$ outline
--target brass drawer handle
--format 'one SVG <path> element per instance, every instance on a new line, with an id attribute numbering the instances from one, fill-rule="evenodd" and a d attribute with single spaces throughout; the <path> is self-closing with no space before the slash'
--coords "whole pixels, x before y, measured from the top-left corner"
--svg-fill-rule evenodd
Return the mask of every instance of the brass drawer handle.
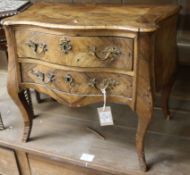
<path id="1" fill-rule="evenodd" d="M 94 46 L 89 48 L 89 53 L 94 56 L 101 61 L 106 61 L 110 62 L 114 61 L 116 57 L 118 57 L 121 53 L 121 52 L 118 48 L 114 47 L 107 47 L 98 53 L 97 48 Z"/>
<path id="2" fill-rule="evenodd" d="M 42 54 L 46 54 L 44 53 L 48 51 L 48 49 L 47 44 L 41 43 L 37 43 L 33 41 L 30 40 L 30 41 L 26 43 L 27 46 L 32 49 L 33 53 L 36 54 L 41 55 Z"/>
<path id="3" fill-rule="evenodd" d="M 68 54 L 68 52 L 72 50 L 72 48 L 71 41 L 69 39 L 65 38 L 60 41 L 60 46 L 61 50 L 65 53 L 63 54 Z"/>
<path id="4" fill-rule="evenodd" d="M 103 89 L 108 90 L 112 90 L 115 86 L 119 85 L 119 82 L 111 78 L 109 78 L 103 79 L 99 84 L 96 79 L 97 78 L 91 78 L 89 81 L 88 85 L 90 86 L 88 87 L 92 87 L 95 88 L 99 90 Z"/>
<path id="5" fill-rule="evenodd" d="M 44 76 L 46 76 L 46 80 L 43 82 L 46 84 L 52 83 L 55 79 L 55 75 L 52 73 L 48 73 Z"/>
<path id="6" fill-rule="evenodd" d="M 30 71 L 32 72 L 32 74 L 36 76 L 39 80 L 45 84 L 47 84 L 52 83 L 55 79 L 55 75 L 52 73 L 48 73 L 46 74 L 42 72 L 34 70 Z"/>

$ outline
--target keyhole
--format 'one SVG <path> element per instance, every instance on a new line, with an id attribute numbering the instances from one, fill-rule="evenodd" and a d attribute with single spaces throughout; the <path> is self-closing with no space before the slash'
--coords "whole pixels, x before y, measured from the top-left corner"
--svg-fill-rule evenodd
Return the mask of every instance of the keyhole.
<path id="1" fill-rule="evenodd" d="M 71 80 L 70 76 L 69 78 L 68 76 L 66 79 L 67 82 L 70 82 Z"/>
<path id="2" fill-rule="evenodd" d="M 64 79 L 66 83 L 72 83 L 72 79 L 71 75 L 66 75 Z"/>

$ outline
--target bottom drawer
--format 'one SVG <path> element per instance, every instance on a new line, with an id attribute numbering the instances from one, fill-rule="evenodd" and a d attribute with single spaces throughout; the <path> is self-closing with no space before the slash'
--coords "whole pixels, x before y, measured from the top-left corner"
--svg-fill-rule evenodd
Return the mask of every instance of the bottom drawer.
<path id="1" fill-rule="evenodd" d="M 133 77 L 125 74 L 112 73 L 103 71 L 102 72 L 94 71 L 87 71 L 83 69 L 79 71 L 79 69 L 70 70 L 69 68 L 65 69 L 61 66 L 48 66 L 30 63 L 21 63 L 21 69 L 22 83 L 30 83 L 43 86 L 46 88 L 60 91 L 68 94 L 84 96 L 102 96 L 101 89 L 106 89 L 108 96 L 119 97 L 132 98 L 133 84 Z"/>
<path id="2" fill-rule="evenodd" d="M 20 175 L 18 165 L 16 160 L 16 156 L 14 152 L 14 151 L 2 148 L 0 148 L 0 175 Z"/>

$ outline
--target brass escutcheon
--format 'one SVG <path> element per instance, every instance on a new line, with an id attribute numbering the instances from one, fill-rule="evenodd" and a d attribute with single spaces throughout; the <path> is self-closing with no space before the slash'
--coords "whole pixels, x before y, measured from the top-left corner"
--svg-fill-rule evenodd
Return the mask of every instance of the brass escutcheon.
<path id="1" fill-rule="evenodd" d="M 60 46 L 61 50 L 65 53 L 63 54 L 68 54 L 68 52 L 72 50 L 72 48 L 71 41 L 69 39 L 65 38 L 61 40 L 60 41 Z"/>
<path id="2" fill-rule="evenodd" d="M 74 81 L 71 75 L 70 74 L 66 74 L 64 77 L 65 84 L 66 83 L 70 85 L 70 86 L 74 86 Z"/>

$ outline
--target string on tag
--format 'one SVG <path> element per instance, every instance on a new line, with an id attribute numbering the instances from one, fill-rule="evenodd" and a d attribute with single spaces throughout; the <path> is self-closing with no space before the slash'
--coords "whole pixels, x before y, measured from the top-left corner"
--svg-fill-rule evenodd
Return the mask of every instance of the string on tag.
<path id="1" fill-rule="evenodd" d="M 101 91 L 103 95 L 104 102 L 103 107 L 103 111 L 105 111 L 106 105 L 106 99 L 107 95 L 106 92 L 106 88 L 102 89 L 101 90 Z"/>

